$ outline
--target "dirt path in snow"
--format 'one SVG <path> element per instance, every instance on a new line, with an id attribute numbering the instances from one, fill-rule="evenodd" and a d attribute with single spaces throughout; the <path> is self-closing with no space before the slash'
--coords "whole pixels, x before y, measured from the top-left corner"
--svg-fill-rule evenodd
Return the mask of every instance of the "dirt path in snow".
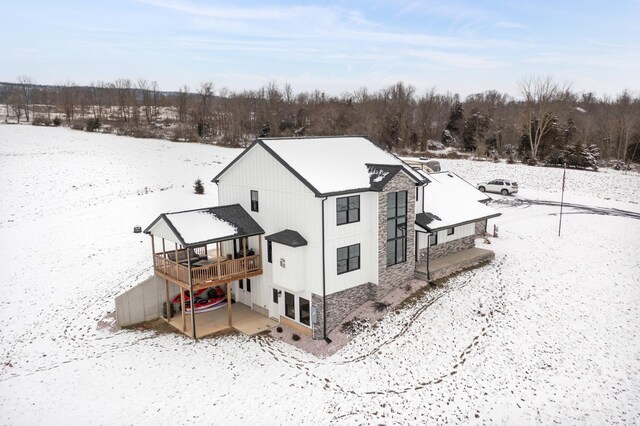
<path id="1" fill-rule="evenodd" d="M 567 203 L 566 202 L 562 205 L 567 208 L 578 210 L 577 212 L 566 213 L 569 214 L 595 214 L 609 216 L 617 216 L 635 219 L 640 219 L 640 213 L 636 212 L 612 208 L 585 205 L 581 204 Z M 527 208 L 532 205 L 553 206 L 560 207 L 561 203 L 556 201 L 546 200 L 534 200 L 514 197 L 510 198 L 506 198 L 496 199 L 491 202 L 512 207 L 523 207 Z"/>

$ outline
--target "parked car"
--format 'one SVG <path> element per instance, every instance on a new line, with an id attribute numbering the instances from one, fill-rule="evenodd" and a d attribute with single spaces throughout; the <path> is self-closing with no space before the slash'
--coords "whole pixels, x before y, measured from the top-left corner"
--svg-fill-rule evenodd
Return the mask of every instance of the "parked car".
<path id="1" fill-rule="evenodd" d="M 518 184 L 515 182 L 503 179 L 498 179 L 487 182 L 482 182 L 477 185 L 477 189 L 483 192 L 488 192 L 499 193 L 503 195 L 509 195 L 514 194 L 518 192 Z"/>

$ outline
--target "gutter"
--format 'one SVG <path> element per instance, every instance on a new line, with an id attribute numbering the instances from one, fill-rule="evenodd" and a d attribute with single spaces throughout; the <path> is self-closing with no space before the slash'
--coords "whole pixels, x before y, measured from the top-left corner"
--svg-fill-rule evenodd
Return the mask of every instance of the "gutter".
<path id="1" fill-rule="evenodd" d="M 326 342 L 328 344 L 332 342 L 330 338 L 327 335 L 326 319 L 327 315 L 326 294 L 326 275 L 325 271 L 326 267 L 325 262 L 325 225 L 324 204 L 328 197 L 322 199 L 321 207 L 321 211 L 322 217 L 321 216 L 322 230 L 322 280 L 323 302 L 323 338 Z"/>

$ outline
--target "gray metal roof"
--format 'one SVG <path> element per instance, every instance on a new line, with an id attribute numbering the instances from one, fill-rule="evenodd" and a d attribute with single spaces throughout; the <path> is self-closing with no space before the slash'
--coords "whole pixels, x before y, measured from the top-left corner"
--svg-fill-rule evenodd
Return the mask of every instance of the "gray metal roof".
<path id="1" fill-rule="evenodd" d="M 264 234 L 264 231 L 246 211 L 240 204 L 222 206 L 161 214 L 143 231 L 148 234 L 162 236 L 180 244 L 184 247 L 193 247 L 216 242 L 257 235 Z M 198 227 L 195 220 L 206 226 Z"/>
<path id="2" fill-rule="evenodd" d="M 298 247 L 307 245 L 307 241 L 296 231 L 288 229 L 283 230 L 265 237 L 266 241 L 271 241 L 291 247 Z"/>

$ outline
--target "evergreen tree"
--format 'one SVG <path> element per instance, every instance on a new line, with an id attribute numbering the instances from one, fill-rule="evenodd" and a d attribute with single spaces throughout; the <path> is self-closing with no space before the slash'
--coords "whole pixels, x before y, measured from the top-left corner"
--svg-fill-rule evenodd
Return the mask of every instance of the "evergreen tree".
<path id="1" fill-rule="evenodd" d="M 464 110 L 461 103 L 459 101 L 455 101 L 450 109 L 449 115 L 445 129 L 445 133 L 444 131 L 443 134 L 442 142 L 446 144 L 451 142 L 453 140 L 457 141 L 460 134 L 464 127 L 465 122 L 464 119 Z"/>
<path id="2" fill-rule="evenodd" d="M 200 178 L 199 178 L 195 181 L 194 186 L 194 190 L 195 194 L 201 195 L 204 194 L 204 187 L 202 182 Z"/>

